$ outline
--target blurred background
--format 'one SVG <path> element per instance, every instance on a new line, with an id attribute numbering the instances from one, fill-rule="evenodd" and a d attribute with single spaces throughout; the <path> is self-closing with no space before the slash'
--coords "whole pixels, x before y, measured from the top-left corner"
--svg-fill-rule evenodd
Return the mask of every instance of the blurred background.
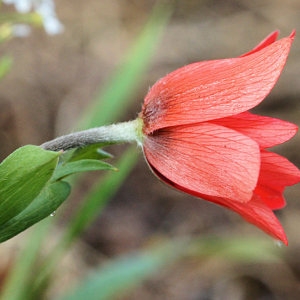
<path id="1" fill-rule="evenodd" d="M 114 299 L 184 299 L 191 300 L 228 299 L 298 299 L 300 292 L 300 185 L 286 190 L 287 208 L 277 213 L 289 238 L 289 247 L 280 247 L 270 238 L 234 214 L 219 207 L 173 190 L 159 182 L 150 172 L 139 149 L 132 148 L 139 154 L 137 163 L 117 192 L 99 215 L 84 232 L 56 267 L 55 275 L 42 299 L 54 299 L 76 284 L 97 265 L 107 260 L 142 249 L 160 240 L 190 236 L 201 238 L 208 244 L 207 237 L 228 242 L 251 241 L 246 246 L 254 249 L 254 257 L 233 257 L 238 253 L 229 251 L 226 255 L 218 255 L 217 245 L 203 255 L 188 255 L 170 266 L 164 268 L 138 286 Z M 11 70 L 0 83 L 0 156 L 1 160 L 17 148 L 26 144 L 40 144 L 57 136 L 75 130 L 86 109 L 108 84 L 128 54 L 151 14 L 156 1 L 146 0 L 72 0 L 55 1 L 57 16 L 65 28 L 60 34 L 50 35 L 41 28 L 33 28 L 29 36 L 22 38 L 14 38 L 1 45 L 1 54 L 10 54 L 14 60 Z M 300 2 L 296 0 L 249 1 L 243 0 L 202 0 L 178 1 L 167 2 L 172 13 L 161 34 L 147 68 L 139 78 L 139 84 L 130 97 L 130 105 L 120 102 L 118 107 L 121 113 L 116 121 L 134 119 L 141 108 L 143 98 L 152 84 L 158 79 L 174 69 L 196 61 L 237 56 L 249 50 L 275 29 L 279 29 L 282 37 L 289 35 L 293 28 L 299 31 Z M 256 109 L 257 113 L 285 119 L 300 125 L 300 39 L 296 36 L 286 67 L 277 85 L 265 101 Z M 71 215 L 83 200 L 85 194 L 95 182 L 100 173 L 89 173 L 76 185 L 71 196 L 55 216 L 56 227 L 43 247 L 50 248 L 67 225 Z M 0 269 L 2 286 L 14 262 L 29 235 L 25 232 L 0 246 Z M 293 140 L 274 149 L 300 167 L 299 142 L 299 133 Z M 112 163 L 126 150 L 126 146 L 115 146 L 107 149 L 116 156 Z M 2 12 L 13 12 L 15 7 L 1 5 Z M 272 259 L 266 254 L 269 249 L 272 253 Z"/>

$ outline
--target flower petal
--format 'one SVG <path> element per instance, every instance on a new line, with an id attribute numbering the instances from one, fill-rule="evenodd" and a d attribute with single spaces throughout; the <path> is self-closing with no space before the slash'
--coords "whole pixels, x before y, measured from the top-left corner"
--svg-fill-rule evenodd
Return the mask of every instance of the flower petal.
<path id="1" fill-rule="evenodd" d="M 268 35 L 264 40 L 259 43 L 256 47 L 240 56 L 241 57 L 246 56 L 261 50 L 262 49 L 271 44 L 275 42 L 276 41 L 279 34 L 279 30 L 276 30 Z"/>
<path id="2" fill-rule="evenodd" d="M 258 185 L 256 188 L 254 193 L 260 197 L 265 204 L 266 205 L 272 210 L 277 210 L 283 208 L 286 204 L 285 197 L 284 199 L 283 192 L 284 188 L 283 187 L 279 187 L 276 189 L 273 187 L 262 185 Z"/>
<path id="3" fill-rule="evenodd" d="M 267 95 L 271 90 L 276 82 L 283 68 L 287 58 L 293 38 L 292 36 L 277 41 L 262 49 L 244 57 L 200 62 L 188 65 L 172 72 L 155 83 L 146 96 L 140 117 L 145 121 L 144 133 L 148 134 L 163 127 L 195 123 L 234 115 L 246 111 L 260 103 Z"/>
<path id="4" fill-rule="evenodd" d="M 273 212 L 260 198 L 259 196 L 255 195 L 250 201 L 246 203 L 238 203 L 234 201 L 229 201 L 225 199 L 215 201 L 215 202 L 232 210 L 236 212 L 242 216 L 245 220 L 266 232 L 268 234 L 281 241 L 286 245 L 288 244 L 287 238 L 282 226 Z"/>
<path id="5" fill-rule="evenodd" d="M 211 121 L 215 124 L 218 124 L 238 131 L 246 135 L 255 140 L 259 144 L 261 148 L 268 148 L 282 143 L 292 138 L 296 133 L 298 129 L 297 125 L 289 122 L 274 118 L 256 115 L 248 112 L 245 112 L 237 115 L 215 120 Z"/>
<path id="6" fill-rule="evenodd" d="M 283 195 L 284 188 L 287 186 L 291 186 L 300 182 L 300 171 L 298 168 L 285 158 L 275 153 L 270 152 L 266 151 L 261 151 L 261 169 L 259 177 L 257 186 L 255 190 L 255 194 L 259 195 L 262 200 L 269 208 L 273 209 L 277 209 L 281 208 L 285 205 L 285 201 Z"/>
<path id="7" fill-rule="evenodd" d="M 300 170 L 286 158 L 279 155 L 275 153 L 267 151 L 261 151 L 261 172 L 259 180 L 259 184 L 267 184 L 274 187 L 279 186 L 290 186 L 300 182 Z"/>
<path id="8" fill-rule="evenodd" d="M 256 186 L 259 173 L 260 163 L 260 157 L 259 148 L 256 142 L 248 137 L 228 128 L 217 125 L 205 123 L 166 128 L 160 130 L 153 133 L 153 135 L 146 136 L 144 143 L 144 152 L 147 160 L 151 167 L 155 169 L 170 181 L 177 185 L 201 194 L 232 199 L 237 202 L 244 202 L 249 201 Z"/>
<path id="9" fill-rule="evenodd" d="M 227 208 L 237 213 L 242 217 L 248 222 L 254 225 L 276 239 L 282 241 L 286 245 L 288 245 L 288 241 L 284 231 L 280 223 L 275 215 L 271 209 L 261 200 L 259 196 L 254 194 L 250 201 L 244 203 L 240 203 L 234 200 L 210 196 L 206 195 L 190 190 L 171 181 L 162 174 L 156 169 L 152 168 L 153 172 L 163 181 L 173 187 L 181 191 L 199 198 L 209 201 Z"/>

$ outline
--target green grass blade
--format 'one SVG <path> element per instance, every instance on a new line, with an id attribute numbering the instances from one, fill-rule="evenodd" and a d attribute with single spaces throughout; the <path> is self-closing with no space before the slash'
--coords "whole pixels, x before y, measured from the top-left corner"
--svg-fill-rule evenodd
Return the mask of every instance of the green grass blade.
<path id="1" fill-rule="evenodd" d="M 100 268 L 86 279 L 83 283 L 70 294 L 60 299 L 61 300 L 79 300 L 83 299 L 88 300 L 101 300 L 116 299 L 115 297 L 126 292 L 139 284 L 154 273 L 178 259 L 185 251 L 188 246 L 188 244 L 180 242 L 164 242 L 162 245 L 120 258 L 116 259 Z"/>
<path id="2" fill-rule="evenodd" d="M 0 80 L 5 77 L 10 70 L 12 66 L 13 63 L 13 59 L 9 56 L 3 56 L 0 61 Z"/>
<path id="3" fill-rule="evenodd" d="M 232 236 L 229 238 L 217 238 L 212 236 L 204 237 L 194 239 L 189 254 L 193 256 L 204 257 L 214 257 L 222 258 L 227 261 L 250 263 L 256 262 L 273 262 L 279 259 L 280 255 L 280 247 L 275 247 L 273 243 L 269 240 L 264 238 L 252 237 L 238 237 Z"/>
<path id="4" fill-rule="evenodd" d="M 134 100 L 133 94 L 141 82 L 142 75 L 147 68 L 151 57 L 157 44 L 163 29 L 171 14 L 170 9 L 163 9 L 159 6 L 156 6 L 149 20 L 134 46 L 129 52 L 129 55 L 121 67 L 115 73 L 104 90 L 104 92 L 99 94 L 94 105 L 91 106 L 86 115 L 79 124 L 79 128 L 88 128 L 100 126 L 104 124 L 112 122 L 122 115 L 131 102 L 130 100 Z"/>
<path id="5" fill-rule="evenodd" d="M 44 220 L 44 221 L 40 223 L 30 235 L 25 246 L 19 255 L 12 268 L 9 275 L 6 280 L 1 293 L 0 300 L 17 300 L 32 299 L 29 295 L 29 291 L 31 284 L 32 277 L 28 275 L 32 273 L 37 257 L 41 248 L 41 243 L 46 235 L 49 229 L 50 224 L 48 220 Z"/>

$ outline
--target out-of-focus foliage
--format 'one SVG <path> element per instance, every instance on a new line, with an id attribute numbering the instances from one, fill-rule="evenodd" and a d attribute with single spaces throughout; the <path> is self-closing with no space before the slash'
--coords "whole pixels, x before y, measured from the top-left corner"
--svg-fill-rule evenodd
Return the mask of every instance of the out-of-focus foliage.
<path id="1" fill-rule="evenodd" d="M 101 211 L 109 200 L 116 192 L 136 162 L 137 152 L 131 148 L 115 163 L 119 170 L 116 174 L 111 173 L 101 179 L 87 196 L 67 227 L 55 250 L 43 259 L 43 264 L 36 266 L 36 258 L 47 234 L 43 226 L 36 228 L 37 233 L 32 236 L 34 240 L 21 254 L 10 274 L 1 297 L 6 300 L 27 299 L 33 299 L 38 295 L 39 300 L 43 289 L 49 282 L 52 271 L 59 261 L 62 255 L 81 233 Z M 105 89 L 97 98 L 93 106 L 85 116 L 80 126 L 87 127 L 104 122 L 112 121 L 120 115 L 129 104 L 129 98 L 137 87 L 161 31 L 169 16 L 169 11 L 156 8 L 121 69 L 117 70 L 109 85 Z M 99 145 L 82 150 L 72 151 L 63 155 L 39 149 L 41 156 L 55 155 L 56 159 L 60 155 L 60 161 L 57 166 L 57 160 L 47 169 L 43 169 L 48 176 L 40 187 L 40 193 L 33 194 L 23 207 L 17 207 L 22 211 L 16 212 L 5 221 L 12 224 L 2 229 L 9 228 L 10 233 L 3 233 L 3 237 L 8 238 L 23 229 L 25 223 L 27 227 L 42 218 L 33 216 L 37 211 L 40 216 L 47 216 L 36 208 L 40 205 L 49 215 L 58 208 L 43 204 L 44 201 L 50 201 L 55 204 L 61 204 L 69 194 L 69 183 L 60 180 L 72 174 L 84 171 L 113 169 L 110 165 L 98 160 L 112 157 L 107 153 L 98 149 Z M 22 183 L 19 192 L 26 194 L 30 189 L 31 182 L 27 186 L 25 181 L 29 175 L 31 181 L 36 179 L 41 182 L 43 178 L 39 172 L 30 175 L 20 173 L 18 179 L 14 181 L 16 185 Z M 33 147 L 36 153 L 38 147 L 28 146 L 17 151 L 8 158 L 15 166 L 22 164 L 26 165 L 27 159 L 30 155 L 29 151 L 22 156 L 14 159 L 21 151 L 26 152 L 29 147 Z M 1 22 L 10 30 L 5 39 L 13 37 L 13 22 Z M 158 263 L 143 272 L 145 277 L 164 264 Z M 46 164 L 42 162 L 39 165 L 37 155 L 37 162 L 27 161 L 31 168 L 35 169 Z M 135 276 L 124 285 L 131 286 L 134 281 L 140 281 L 140 276 Z M 30 278 L 28 274 L 34 264 L 36 269 L 34 277 Z M 20 15 L 14 21 L 25 21 L 29 15 Z M 16 195 L 18 201 L 23 201 L 21 195 Z M 4 167 L 2 172 L 9 172 Z M 19 285 L 20 280 L 25 284 Z M 14 287 L 18 286 L 17 293 Z M 22 260 L 26 256 L 26 261 Z"/>

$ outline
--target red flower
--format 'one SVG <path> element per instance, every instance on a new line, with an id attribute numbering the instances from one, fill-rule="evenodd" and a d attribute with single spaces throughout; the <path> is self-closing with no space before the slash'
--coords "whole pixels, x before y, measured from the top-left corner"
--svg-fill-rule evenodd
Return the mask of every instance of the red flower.
<path id="1" fill-rule="evenodd" d="M 285 64 L 295 33 L 294 32 L 288 37 L 275 41 L 279 32 L 274 32 L 248 53 L 236 58 L 206 61 L 190 64 L 172 72 L 155 83 L 146 96 L 140 117 L 143 123 L 143 148 L 145 156 L 152 170 L 160 179 L 179 190 L 226 207 L 238 213 L 244 218 L 277 239 L 287 244 L 287 239 L 283 229 L 272 210 L 282 208 L 285 204 L 282 192 L 286 186 L 293 185 L 300 181 L 300 171 L 284 157 L 268 151 L 267 148 L 280 144 L 290 139 L 297 132 L 297 126 L 291 123 L 273 118 L 255 115 L 247 111 L 260 103 L 269 93 L 275 84 Z"/>

